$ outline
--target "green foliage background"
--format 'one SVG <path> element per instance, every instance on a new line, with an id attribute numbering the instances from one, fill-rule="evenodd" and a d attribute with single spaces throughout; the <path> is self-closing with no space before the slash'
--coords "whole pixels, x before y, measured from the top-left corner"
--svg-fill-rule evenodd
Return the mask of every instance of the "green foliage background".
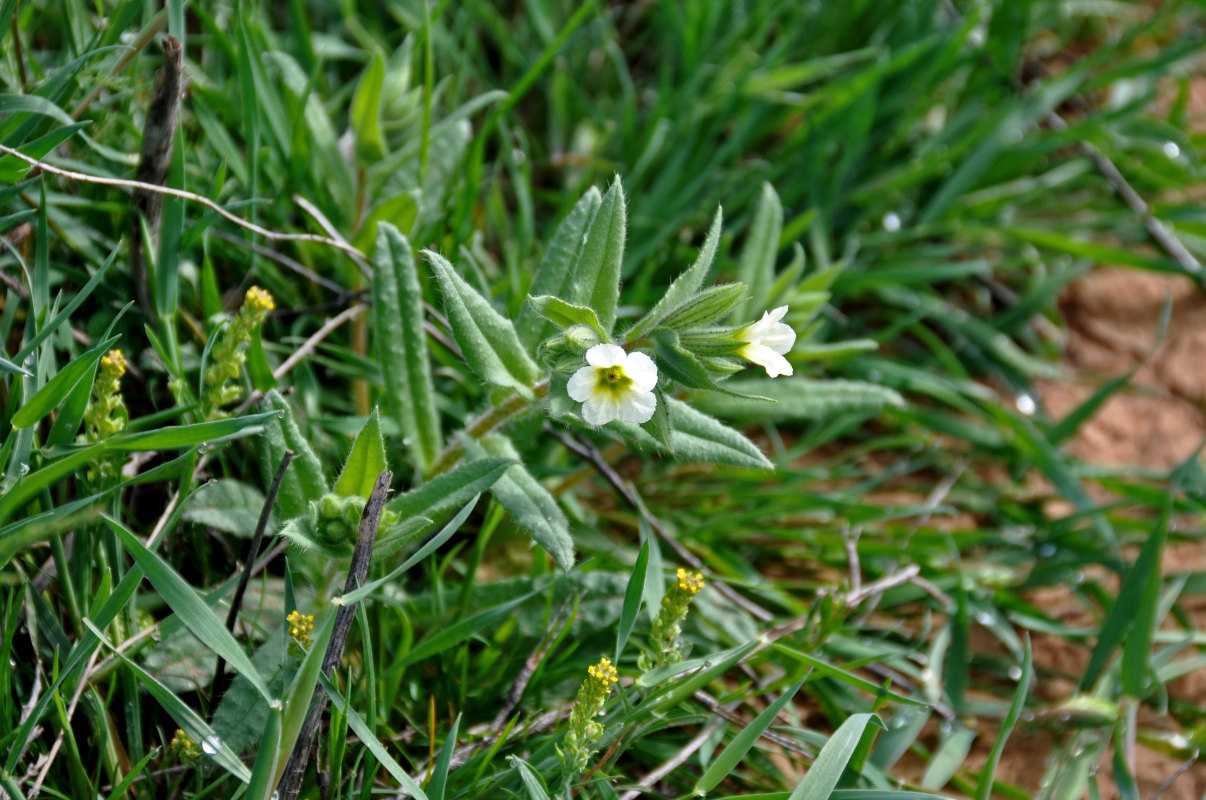
<path id="1" fill-rule="evenodd" d="M 1121 797 L 1138 797 L 1130 741 L 1195 762 L 1206 740 L 1203 709 L 1168 692 L 1168 683 L 1203 666 L 1204 635 L 1184 609 L 1206 577 L 1161 574 L 1161 551 L 1171 541 L 1200 542 L 1204 476 L 1197 456 L 1167 475 L 1079 464 L 1065 448 L 1082 423 L 1127 381 L 1111 381 L 1063 421 L 1032 410 L 1035 378 L 1059 375 L 1058 292 L 1099 263 L 1199 277 L 1206 219 L 1195 200 L 1202 136 L 1188 124 L 1192 80 L 1201 68 L 1202 13 L 1197 3 L 880 2 L 436 3 L 3 0 L 0 5 L 0 144 L 60 169 L 104 179 L 133 179 L 164 34 L 183 42 L 187 85 L 166 185 L 200 195 L 274 236 L 257 235 L 197 203 L 167 197 L 157 242 L 133 220 L 130 187 L 35 171 L 14 155 L 1 156 L 0 561 L 0 792 L 15 797 L 271 797 L 316 688 L 331 700 L 318 751 L 331 797 L 626 797 L 649 776 L 643 795 L 884 800 L 944 790 L 968 796 L 1076 798 L 1100 790 L 1102 758 Z M 747 284 L 734 326 L 786 302 L 799 335 L 790 382 L 743 373 L 722 385 L 775 403 L 679 386 L 664 429 L 592 429 L 524 404 L 543 393 L 536 344 L 557 330 L 525 303 L 529 292 L 573 299 L 579 286 L 533 284 L 593 229 L 601 266 L 622 278 L 618 305 L 586 293 L 604 328 L 628 329 L 714 244 L 711 280 Z M 285 543 L 351 535 L 377 473 L 389 466 L 395 490 L 342 662 L 329 677 L 319 671 L 347 564 Z M 246 347 L 240 395 L 265 398 L 204 419 L 205 367 L 251 285 L 269 289 L 277 306 Z M 566 778 L 556 754 L 576 688 L 603 655 L 619 667 L 591 771 Z M 687 661 L 659 672 L 637 667 L 674 568 L 699 565 L 708 582 L 683 626 Z M 1054 725 L 1056 746 L 1035 787 L 1013 786 L 968 763 L 976 739 L 994 767 L 1016 726 Z M 101 358 L 113 346 L 126 353 L 126 431 L 97 443 L 76 442 Z M 271 559 L 250 581 L 232 632 L 222 625 L 272 476 L 286 448 L 297 452 L 269 525 Z M 1086 675 L 1035 673 L 1028 638 L 1042 633 L 1089 652 Z M 1065 585 L 1093 624 L 1073 627 L 1032 602 L 1034 589 Z M 479 327 L 511 330 L 522 347 L 467 347 L 450 293 Z M 147 239 L 152 307 L 133 306 L 132 237 Z M 317 616 L 309 650 L 287 640 L 287 613 Z M 1077 685 L 1066 705 L 1049 704 L 1033 686 L 1056 677 Z M 1124 201 L 1107 161 L 1151 207 L 1148 220 Z M 166 747 L 180 728 L 204 753 L 193 761 Z M 624 223 L 605 238 L 587 222 L 597 209 Z M 713 416 L 740 430 L 720 459 Z M 235 676 L 221 701 L 213 676 L 219 655 Z M 1173 232 L 1184 253 L 1152 239 L 1153 219 Z M 1074 514 L 1054 517 L 1051 498 L 1070 500 Z M 975 521 L 951 534 L 944 517 Z"/>

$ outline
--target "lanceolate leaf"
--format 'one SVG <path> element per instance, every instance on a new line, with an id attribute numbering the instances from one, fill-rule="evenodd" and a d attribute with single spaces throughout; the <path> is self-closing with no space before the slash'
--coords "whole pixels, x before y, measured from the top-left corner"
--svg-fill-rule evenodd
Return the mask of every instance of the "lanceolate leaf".
<path id="1" fill-rule="evenodd" d="M 789 800 L 829 800 L 852 756 L 858 747 L 869 724 L 885 727 L 875 714 L 861 713 L 850 716 L 830 738 L 801 782 L 791 794 Z"/>
<path id="2" fill-rule="evenodd" d="M 12 418 L 12 426 L 19 429 L 32 426 L 53 410 L 61 401 L 67 397 L 78 382 L 87 375 L 91 375 L 94 366 L 118 337 L 113 337 L 101 342 L 78 357 L 70 361 L 49 381 L 18 409 Z"/>
<path id="3" fill-rule="evenodd" d="M 528 471 L 520 462 L 507 469 L 491 488 L 491 492 L 523 528 L 546 550 L 551 554 L 559 567 L 567 572 L 573 565 L 573 542 L 568 530 L 568 521 L 552 495 Z M 467 452 L 477 451 L 490 455 L 519 461 L 519 457 L 509 440 L 497 433 L 485 437 L 479 444 L 466 439 Z"/>
<path id="4" fill-rule="evenodd" d="M 261 407 L 266 411 L 276 412 L 268 420 L 260 449 L 260 465 L 265 487 L 269 485 L 286 450 L 293 450 L 295 459 L 286 471 L 279 490 L 277 501 L 281 512 L 280 519 L 286 520 L 306 513 L 310 502 L 318 500 L 330 491 L 322 465 L 306 438 L 302 434 L 294 417 L 291 405 L 278 391 L 272 390 L 266 394 Z"/>
<path id="5" fill-rule="evenodd" d="M 595 310 L 605 331 L 609 333 L 614 326 L 619 300 L 620 279 L 626 235 L 626 217 L 625 198 L 618 175 L 605 195 L 592 223 L 581 255 L 573 274 L 571 295 L 565 298 L 574 304 L 588 306 Z"/>
<path id="6" fill-rule="evenodd" d="M 375 485 L 378 476 L 388 468 L 386 461 L 384 443 L 380 428 L 379 413 L 375 408 L 354 441 L 348 458 L 334 488 L 334 493 L 344 497 L 359 496 L 368 499 Z"/>
<path id="7" fill-rule="evenodd" d="M 379 222 L 374 256 L 373 307 L 373 328 L 376 348 L 385 386 L 384 399 L 386 411 L 398 424 L 414 464 L 421 474 L 425 474 L 438 455 L 441 446 L 439 417 L 436 405 L 426 334 L 423 327 L 422 293 L 411 247 L 406 238 L 389 223 Z"/>
<path id="8" fill-rule="evenodd" d="M 462 464 L 448 472 L 443 473 L 418 487 L 396 497 L 387 504 L 386 510 L 395 513 L 404 519 L 419 516 L 434 518 L 455 507 L 464 505 L 476 495 L 489 489 L 505 470 L 515 462 L 508 458 L 485 458 Z"/>
<path id="9" fill-rule="evenodd" d="M 497 312 L 490 303 L 458 275 L 450 263 L 440 255 L 430 251 L 424 251 L 440 284 L 453 334 L 471 368 L 484 380 L 495 385 L 513 388 L 526 396 L 530 393 L 529 388 L 539 375 L 539 370 L 520 342 L 512 323 Z"/>
<path id="10" fill-rule="evenodd" d="M 609 337 L 601 325 L 597 315 L 594 310 L 588 307 L 576 305 L 550 295 L 529 297 L 528 302 L 538 314 L 562 328 L 567 328 L 573 325 L 585 325 L 591 328 L 599 337 L 602 342 L 609 342 Z"/>
<path id="11" fill-rule="evenodd" d="M 774 282 L 774 267 L 783 225 L 783 210 L 778 196 L 771 184 L 767 183 L 762 186 L 762 192 L 741 254 L 738 276 L 739 280 L 748 286 L 752 307 L 757 308 L 763 307 Z"/>
<path id="12" fill-rule="evenodd" d="M 696 410 L 687 403 L 670 398 L 666 398 L 673 430 L 672 439 L 676 456 L 685 460 L 695 460 L 729 464 L 737 466 L 767 469 L 774 469 L 773 465 L 752 442 L 739 432 L 716 419 Z"/>
<path id="13" fill-rule="evenodd" d="M 625 336 L 625 340 L 630 341 L 642 336 L 650 331 L 670 314 L 695 296 L 706 278 L 715 257 L 721 232 L 723 216 L 722 209 L 718 208 L 704 243 L 694 264 L 675 279 L 663 296 L 645 316 L 633 326 Z"/>
<path id="14" fill-rule="evenodd" d="M 724 396 L 702 392 L 691 398 L 691 404 L 700 410 L 722 416 L 752 419 L 782 419 L 815 420 L 843 414 L 872 414 L 886 407 L 901 407 L 906 405 L 899 393 L 887 387 L 862 381 L 836 380 L 819 381 L 800 378 L 726 380 L 722 385 L 738 396 Z M 777 402 L 768 402 L 758 397 L 764 397 Z"/>
<path id="15" fill-rule="evenodd" d="M 529 294 L 535 296 L 550 295 L 568 299 L 575 268 L 583 248 L 586 232 L 602 201 L 602 196 L 596 187 L 591 187 L 579 200 L 559 226 L 545 252 L 544 258 L 529 289 Z M 530 348 L 554 332 L 552 324 L 540 318 L 534 309 L 525 304 L 518 316 L 516 327 L 521 341 Z"/>

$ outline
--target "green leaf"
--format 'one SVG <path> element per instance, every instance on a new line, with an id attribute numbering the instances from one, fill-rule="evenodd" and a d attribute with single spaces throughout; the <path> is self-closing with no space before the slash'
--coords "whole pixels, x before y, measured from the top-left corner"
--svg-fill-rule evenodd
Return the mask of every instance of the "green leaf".
<path id="1" fill-rule="evenodd" d="M 678 310 L 696 297 L 707 276 L 715 257 L 721 232 L 723 218 L 722 209 L 718 207 L 711 226 L 696 260 L 692 266 L 678 276 L 650 311 L 633 326 L 624 336 L 624 341 L 632 341 L 646 334 L 674 312 Z"/>
<path id="2" fill-rule="evenodd" d="M 79 380 L 91 374 L 96 364 L 119 337 L 111 337 L 99 343 L 78 357 L 70 361 L 52 378 L 14 413 L 11 426 L 18 429 L 31 427 L 52 411 L 63 400 L 68 396 Z"/>
<path id="3" fill-rule="evenodd" d="M 389 468 L 386 461 L 384 442 L 380 427 L 379 412 L 375 407 L 354 441 L 345 465 L 333 489 L 334 493 L 342 497 L 358 496 L 368 499 L 381 473 Z"/>
<path id="4" fill-rule="evenodd" d="M 247 791 L 243 796 L 248 800 L 271 800 L 275 792 L 275 772 L 281 757 L 281 739 L 282 711 L 279 705 L 270 706 L 266 722 L 258 738 L 259 745 L 249 778 Z"/>
<path id="5" fill-rule="evenodd" d="M 694 791 L 695 796 L 703 796 L 717 785 L 733 771 L 741 760 L 754 745 L 765 730 L 772 724 L 779 713 L 794 697 L 806 679 L 807 673 L 762 711 L 751 723 L 744 727 L 712 762 L 695 784 Z"/>
<path id="6" fill-rule="evenodd" d="M 398 424 L 409 452 L 419 473 L 426 474 L 438 456 L 441 448 L 440 426 L 425 330 L 421 287 L 410 244 L 398 230 L 387 222 L 380 222 L 378 228 L 374 264 L 372 321 L 377 353 L 384 381 L 384 399 L 386 410 Z"/>
<path id="7" fill-rule="evenodd" d="M 291 405 L 279 391 L 273 390 L 265 394 L 261 408 L 270 413 L 260 445 L 260 468 L 264 486 L 269 486 L 286 451 L 290 450 L 296 455 L 286 472 L 279 489 L 277 500 L 283 519 L 295 518 L 308 512 L 309 504 L 331 492 L 321 462 L 296 422 Z"/>
<path id="8" fill-rule="evenodd" d="M 595 310 L 605 331 L 609 334 L 615 323 L 619 299 L 620 281 L 626 234 L 626 216 L 625 199 L 620 179 L 616 176 L 592 220 L 581 255 L 574 269 L 570 294 L 566 299 L 575 304 L 587 306 Z"/>
<path id="9" fill-rule="evenodd" d="M 269 705 L 244 676 L 236 676 L 223 693 L 217 709 L 213 712 L 211 724 L 217 734 L 237 753 L 243 753 L 255 745 L 260 731 L 268 721 Z M 291 683 L 300 663 L 300 658 L 289 655 L 283 615 L 277 619 L 276 628 L 252 656 L 252 662 L 274 696 L 284 696 L 287 685 Z M 213 667 L 212 660 L 208 665 L 211 671 Z"/>
<path id="10" fill-rule="evenodd" d="M 453 754 L 456 749 L 458 732 L 462 716 L 458 714 L 453 723 L 437 758 L 428 782 L 428 792 L 430 800 L 444 800 L 446 784 Z"/>
<path id="11" fill-rule="evenodd" d="M 530 396 L 530 386 L 539 376 L 540 370 L 523 347 L 511 322 L 500 315 L 489 302 L 460 277 L 446 259 L 431 251 L 423 251 L 430 262 L 441 287 L 453 335 L 460 346 L 469 365 L 478 376 L 489 383 L 514 389 L 524 396 Z"/>
<path id="12" fill-rule="evenodd" d="M 454 624 L 438 628 L 432 635 L 421 642 L 395 663 L 386 674 L 401 670 L 410 665 L 444 652 L 483 630 L 495 625 L 512 614 L 516 607 L 536 596 L 541 590 L 535 590 L 494 607 L 465 618 Z"/>
<path id="13" fill-rule="evenodd" d="M 314 699 L 319 680 L 325 678 L 322 673 L 322 666 L 334 629 L 336 613 L 333 608 L 327 612 L 319 635 L 314 638 L 310 647 L 293 677 L 284 705 L 280 751 L 274 775 L 274 785 L 279 785 L 292 753 L 300 736 L 303 725 Z"/>
<path id="14" fill-rule="evenodd" d="M 677 332 L 668 328 L 659 328 L 650 333 L 649 338 L 653 344 L 658 367 L 665 375 L 685 387 L 692 389 L 702 389 L 727 393 L 729 390 L 715 383 L 708 371 L 695 355 L 681 346 Z"/>
<path id="15" fill-rule="evenodd" d="M 340 597 L 340 602 L 344 605 L 349 605 L 369 596 L 382 586 L 393 582 L 437 549 L 457 532 L 467 519 L 477 502 L 477 494 L 469 502 L 465 503 L 460 512 L 433 537 L 400 565 L 382 577 L 367 583 Z"/>
<path id="16" fill-rule="evenodd" d="M 187 628 L 213 652 L 227 661 L 235 672 L 245 677 L 265 699 L 271 700 L 271 694 L 250 659 L 213 611 L 175 570 L 149 549 L 132 533 L 116 520 L 106 517 L 105 521 L 145 573 L 148 579 L 167 605 Z"/>
<path id="17" fill-rule="evenodd" d="M 641 607 L 642 597 L 647 578 L 651 544 L 648 540 L 643 543 L 627 585 L 620 617 L 617 629 L 616 648 L 613 661 L 618 664 L 626 643 L 634 626 Z"/>
<path id="18" fill-rule="evenodd" d="M 206 755 L 240 781 L 246 784 L 250 778 L 250 772 L 228 745 L 223 742 L 197 712 L 141 667 L 105 640 L 103 634 L 90 619 L 84 618 L 84 623 L 93 635 L 110 647 L 118 658 L 128 667 L 147 690 L 186 734 L 201 746 Z"/>
<path id="19" fill-rule="evenodd" d="M 685 460 L 702 461 L 763 469 L 774 469 L 773 465 L 752 442 L 739 432 L 716 419 L 696 410 L 690 404 L 668 397 L 667 404 L 673 429 L 672 439 L 676 457 Z"/>
<path id="20" fill-rule="evenodd" d="M 326 676 L 320 674 L 319 677 L 322 685 L 334 704 L 347 719 L 349 726 L 361 741 L 394 779 L 416 800 L 429 800 L 422 789 L 406 772 L 389 753 L 372 730 L 357 711 L 351 708 L 348 702 Z"/>
<path id="21" fill-rule="evenodd" d="M 560 225 L 546 248 L 544 256 L 528 292 L 533 296 L 549 295 L 572 299 L 572 284 L 576 266 L 584 246 L 585 235 L 602 201 L 602 195 L 593 185 L 577 202 Z M 526 304 L 520 310 L 516 324 L 519 337 L 529 349 L 552 333 L 551 324 L 539 318 L 534 309 Z"/>
<path id="22" fill-rule="evenodd" d="M 268 422 L 272 414 L 256 414 L 247 416 L 181 426 L 172 426 L 153 431 L 121 434 L 97 444 L 81 447 L 66 446 L 61 449 L 55 447 L 53 460 L 41 469 L 25 476 L 7 492 L 0 495 L 0 524 L 4 523 L 14 511 L 30 500 L 33 496 L 109 452 L 133 452 L 183 448 L 227 438 L 251 435 L 259 431 L 259 424 Z"/>
<path id="23" fill-rule="evenodd" d="M 572 568 L 574 559 L 573 541 L 569 533 L 568 521 L 555 499 L 530 473 L 522 463 L 514 463 L 497 479 L 490 491 L 523 529 L 551 555 L 562 570 L 568 571 Z M 499 434 L 491 434 L 481 440 L 480 445 L 466 437 L 466 452 L 474 456 L 484 454 L 520 462 L 520 458 L 509 439 Z"/>
<path id="24" fill-rule="evenodd" d="M 608 335 L 604 330 L 594 310 L 584 306 L 575 305 L 550 295 L 542 295 L 535 297 L 529 296 L 528 301 L 537 314 L 564 329 L 576 325 L 585 325 L 591 328 L 599 337 L 602 342 L 610 342 Z"/>
<path id="25" fill-rule="evenodd" d="M 738 270 L 738 280 L 747 285 L 752 306 L 757 309 L 765 307 L 774 281 L 776 257 L 779 249 L 783 223 L 783 209 L 777 193 L 769 183 L 764 183 L 747 237 L 741 253 Z"/>
<path id="26" fill-rule="evenodd" d="M 521 758 L 517 756 L 509 756 L 508 761 L 519 773 L 530 800 L 550 800 L 550 796 L 542 778 Z"/>
<path id="27" fill-rule="evenodd" d="M 223 479 L 204 486 L 190 498 L 182 513 L 182 518 L 190 522 L 207 526 L 226 533 L 250 539 L 254 533 L 266 498 L 257 488 L 233 479 Z M 275 526 L 270 523 L 268 531 L 275 531 Z"/>
<path id="28" fill-rule="evenodd" d="M 386 509 L 405 519 L 417 516 L 435 518 L 452 508 L 463 505 L 477 495 L 489 489 L 508 467 L 515 463 L 511 458 L 484 458 L 460 464 L 452 470 L 441 474 L 418 487 L 396 497 L 387 503 Z"/>
<path id="29" fill-rule="evenodd" d="M 723 396 L 702 392 L 691 396 L 691 405 L 703 411 L 721 416 L 748 419 L 803 420 L 820 420 L 843 414 L 866 415 L 877 413 L 885 407 L 902 407 L 906 404 L 900 394 L 891 388 L 863 381 L 833 380 L 819 380 L 781 377 L 777 379 L 763 378 L 731 380 L 722 383 L 734 394 Z M 757 399 L 759 395 L 775 402 Z"/>
<path id="30" fill-rule="evenodd" d="M 847 765 L 862 740 L 868 725 L 885 726 L 875 714 L 861 713 L 848 717 L 828 740 L 805 776 L 790 795 L 788 800 L 830 800 Z M 892 792 L 893 798 L 899 793 Z"/>
<path id="31" fill-rule="evenodd" d="M 975 800 L 987 800 L 991 798 L 996 769 L 1008 739 L 1025 706 L 1033 676 L 1033 665 L 1030 641 L 1026 638 L 1022 661 L 1022 672 L 1014 697 L 998 732 L 976 788 Z"/>
<path id="32" fill-rule="evenodd" d="M 680 331 L 707 325 L 727 315 L 746 292 L 745 284 L 735 283 L 712 287 L 701 292 L 683 303 L 666 316 L 662 323 L 664 327 Z"/>
<path id="33" fill-rule="evenodd" d="M 357 154 L 362 162 L 370 162 L 381 158 L 386 152 L 385 143 L 380 126 L 380 114 L 385 68 L 385 59 L 380 49 L 375 49 L 372 58 L 363 73 L 354 93 L 349 114 L 349 124 L 355 136 Z"/>
<path id="34" fill-rule="evenodd" d="M 676 707 L 698 690 L 729 669 L 757 646 L 758 641 L 754 639 L 737 646 L 710 656 L 692 659 L 649 671 L 639 677 L 637 683 L 642 686 L 655 686 L 670 677 L 689 669 L 700 668 L 688 677 L 676 684 L 671 685 L 662 697 L 658 700 L 655 708 L 655 712 L 663 712 Z M 645 702 L 650 702 L 653 698 L 647 698 Z"/>

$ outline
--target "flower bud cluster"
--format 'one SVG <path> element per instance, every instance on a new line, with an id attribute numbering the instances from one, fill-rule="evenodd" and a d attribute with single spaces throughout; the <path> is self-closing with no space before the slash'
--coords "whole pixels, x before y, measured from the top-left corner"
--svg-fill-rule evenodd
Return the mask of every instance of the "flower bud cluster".
<path id="1" fill-rule="evenodd" d="M 647 670 L 676 663 L 683 658 L 683 644 L 681 638 L 681 624 L 687 616 L 692 599 L 705 585 L 702 574 L 679 568 L 674 583 L 663 597 L 660 609 L 651 629 L 652 652 L 641 657 L 639 667 Z"/>
<path id="2" fill-rule="evenodd" d="M 173 738 L 169 744 L 169 751 L 174 753 L 183 761 L 187 762 L 196 760 L 200 758 L 202 754 L 201 749 L 193 739 L 182 729 L 177 729 Z"/>
<path id="3" fill-rule="evenodd" d="M 605 656 L 599 663 L 588 668 L 588 677 L 580 686 L 570 717 L 569 727 L 562 746 L 557 746 L 557 752 L 565 770 L 567 781 L 571 781 L 584 771 L 594 750 L 594 744 L 602 734 L 603 726 L 594 719 L 603 713 L 611 688 L 618 680 L 618 672 Z"/>
<path id="4" fill-rule="evenodd" d="M 229 382 L 237 379 L 246 360 L 246 348 L 251 342 L 255 332 L 264 322 L 269 312 L 275 309 L 275 301 L 271 294 L 258 286 L 252 286 L 246 293 L 242 307 L 223 332 L 221 338 L 210 354 L 210 362 L 204 374 L 204 396 L 202 400 L 202 415 L 206 420 L 222 416 L 221 408 L 240 399 L 242 395 L 242 388 Z"/>
<path id="5" fill-rule="evenodd" d="M 92 395 L 84 415 L 86 440 L 96 443 L 125 430 L 128 415 L 121 392 L 121 380 L 127 370 L 128 363 L 121 350 L 115 348 L 101 358 L 99 371 L 92 388 Z"/>

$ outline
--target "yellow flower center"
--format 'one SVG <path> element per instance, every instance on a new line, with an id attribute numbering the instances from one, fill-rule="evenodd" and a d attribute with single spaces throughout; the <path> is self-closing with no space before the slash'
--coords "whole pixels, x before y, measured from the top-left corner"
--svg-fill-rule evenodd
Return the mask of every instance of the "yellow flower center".
<path id="1" fill-rule="evenodd" d="M 604 391 L 617 397 L 624 395 L 633 383 L 632 379 L 626 375 L 620 366 L 598 367 L 596 373 L 596 389 Z"/>

